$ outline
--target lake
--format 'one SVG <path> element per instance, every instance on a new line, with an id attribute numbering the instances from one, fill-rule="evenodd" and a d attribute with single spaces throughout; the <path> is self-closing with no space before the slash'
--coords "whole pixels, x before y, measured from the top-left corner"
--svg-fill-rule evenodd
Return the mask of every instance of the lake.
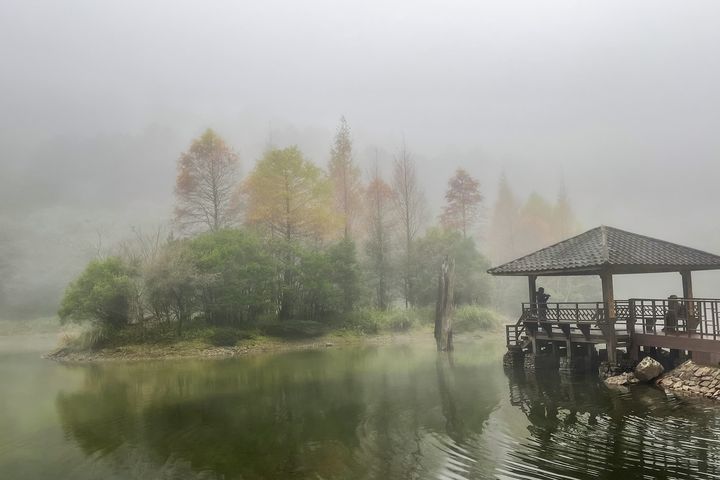
<path id="1" fill-rule="evenodd" d="M 230 359 L 168 361 L 65 366 L 38 357 L 55 340 L 48 337 L 0 337 L 0 479 L 433 479 L 537 478 L 558 479 L 615 478 L 716 478 L 720 473 L 720 406 L 706 401 L 677 398 L 650 387 L 611 391 L 591 376 L 570 378 L 550 372 L 536 375 L 508 374 L 502 368 L 503 340 L 502 336 L 459 342 L 453 357 L 437 356 L 431 337 L 423 344 L 339 348 L 266 354 Z"/>

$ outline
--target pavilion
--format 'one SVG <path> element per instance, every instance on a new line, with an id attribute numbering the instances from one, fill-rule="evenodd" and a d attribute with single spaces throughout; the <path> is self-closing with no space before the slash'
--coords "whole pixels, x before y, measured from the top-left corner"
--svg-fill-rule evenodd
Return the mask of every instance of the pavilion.
<path id="1" fill-rule="evenodd" d="M 717 364 L 720 359 L 720 299 L 694 299 L 693 294 L 692 271 L 720 270 L 720 256 L 657 239 L 606 226 L 600 226 L 581 234 L 489 270 L 490 274 L 498 276 L 526 276 L 528 280 L 528 300 L 517 323 L 506 327 L 508 349 L 521 349 L 533 354 L 549 345 L 554 351 L 556 346 L 565 347 L 568 360 L 578 348 L 576 344 L 585 344 L 590 349 L 602 343 L 606 346 L 608 361 L 617 364 L 616 349 L 623 346 L 636 359 L 641 346 L 687 351 L 698 362 Z M 539 276 L 599 276 L 602 284 L 602 301 L 538 304 L 536 297 L 536 284 Z M 613 275 L 662 273 L 677 272 L 682 285 L 682 298 L 616 300 L 613 293 Z"/>

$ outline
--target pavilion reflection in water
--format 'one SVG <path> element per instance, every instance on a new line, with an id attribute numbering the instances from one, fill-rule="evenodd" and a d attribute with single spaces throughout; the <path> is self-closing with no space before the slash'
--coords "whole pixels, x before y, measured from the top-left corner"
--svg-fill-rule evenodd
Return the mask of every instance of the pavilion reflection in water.
<path id="1" fill-rule="evenodd" d="M 541 373 L 507 370 L 510 403 L 525 415 L 529 423 L 527 440 L 522 441 L 498 470 L 503 477 L 511 478 L 591 478 L 713 478 L 720 474 L 720 444 L 715 440 L 720 432 L 720 424 L 712 404 L 702 401 L 697 402 L 666 396 L 663 392 L 652 387 L 610 389 L 594 378 L 560 375 L 557 371 Z"/>

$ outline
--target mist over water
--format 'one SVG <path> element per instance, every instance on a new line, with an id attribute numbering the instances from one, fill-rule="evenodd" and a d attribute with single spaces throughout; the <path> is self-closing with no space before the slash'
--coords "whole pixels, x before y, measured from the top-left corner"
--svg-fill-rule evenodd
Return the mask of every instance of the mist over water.
<path id="1" fill-rule="evenodd" d="M 436 354 L 433 343 L 267 354 L 231 359 L 61 365 L 38 358 L 43 342 L 18 350 L 0 342 L 0 374 L 15 387 L 1 391 L 0 430 L 0 469 L 7 478 L 106 479 L 365 478 L 520 479 L 524 478 L 581 479 L 606 478 L 716 478 L 718 469 L 720 423 L 715 405 L 704 401 L 673 397 L 647 385 L 630 390 L 611 390 L 593 377 L 564 377 L 552 372 L 530 373 L 503 371 L 501 360 L 504 346 L 501 338 L 493 336 L 459 343 L 452 358 Z"/>
<path id="2" fill-rule="evenodd" d="M 99 249 L 131 234 L 131 228 L 150 230 L 171 219 L 176 160 L 193 139 L 208 127 L 216 129 L 241 155 L 244 173 L 249 171 L 268 143 L 282 147 L 296 143 L 317 165 L 327 165 L 331 140 L 339 117 L 344 114 L 352 128 L 357 163 L 367 172 L 377 157 L 385 172 L 404 139 L 415 157 L 433 217 L 438 214 L 447 179 L 461 165 L 480 181 L 490 211 L 500 175 L 505 172 L 516 194 L 524 200 L 533 190 L 552 200 L 564 182 L 577 217 L 586 229 L 603 223 L 713 251 L 720 250 L 720 229 L 714 219 L 720 194 L 716 186 L 717 169 L 720 62 L 715 52 L 720 35 L 716 20 L 720 11 L 716 2 L 622 1 L 586 3 L 560 1 L 446 2 L 293 2 L 277 0 L 259 3 L 170 1 L 106 3 L 7 0 L 0 5 L 0 51 L 3 61 L 0 89 L 0 300 L 6 315 L 44 315 L 54 312 L 63 287 Z M 633 279 L 625 290 L 620 279 L 617 294 L 627 297 L 649 283 Z M 667 296 L 678 282 L 651 283 L 653 296 Z M 716 297 L 717 276 L 695 288 Z"/>

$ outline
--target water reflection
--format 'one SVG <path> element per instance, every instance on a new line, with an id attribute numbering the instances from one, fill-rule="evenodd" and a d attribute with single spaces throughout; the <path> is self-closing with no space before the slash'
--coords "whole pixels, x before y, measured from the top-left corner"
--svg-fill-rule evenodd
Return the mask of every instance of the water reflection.
<path id="1" fill-rule="evenodd" d="M 501 365 L 501 343 L 483 342 L 460 346 L 453 356 L 438 355 L 430 343 L 426 346 L 366 348 L 268 355 L 232 360 L 103 365 L 65 368 L 82 382 L 56 396 L 55 404 L 61 426 L 69 444 L 82 451 L 87 461 L 73 478 L 246 479 L 276 478 L 349 479 L 427 479 L 545 478 L 556 479 L 627 478 L 716 478 L 720 473 L 720 417 L 716 404 L 670 397 L 651 387 L 612 391 L 591 377 L 570 378 L 546 372 L 528 375 L 504 372 Z"/>
<path id="2" fill-rule="evenodd" d="M 706 402 L 667 397 L 662 391 L 649 386 L 614 391 L 591 378 L 570 378 L 546 372 L 537 375 L 512 372 L 509 376 L 510 403 L 527 417 L 529 436 L 522 441 L 498 470 L 499 476 L 509 478 L 543 477 L 542 478 L 715 478 L 720 472 L 720 450 L 717 442 L 720 431 L 716 406 Z"/>
<path id="3" fill-rule="evenodd" d="M 400 347 L 327 352 L 306 352 L 225 361 L 83 367 L 86 376 L 81 390 L 58 394 L 56 401 L 62 429 L 87 455 L 128 469 L 128 463 L 152 463 L 158 472 L 173 472 L 190 467 L 195 478 L 422 478 L 453 477 L 484 478 L 494 466 L 477 460 L 485 423 L 500 401 L 499 388 L 490 388 L 484 378 L 500 379 L 493 364 L 470 358 L 437 357 L 432 350 Z M 130 459 L 128 451 L 143 457 Z"/>

